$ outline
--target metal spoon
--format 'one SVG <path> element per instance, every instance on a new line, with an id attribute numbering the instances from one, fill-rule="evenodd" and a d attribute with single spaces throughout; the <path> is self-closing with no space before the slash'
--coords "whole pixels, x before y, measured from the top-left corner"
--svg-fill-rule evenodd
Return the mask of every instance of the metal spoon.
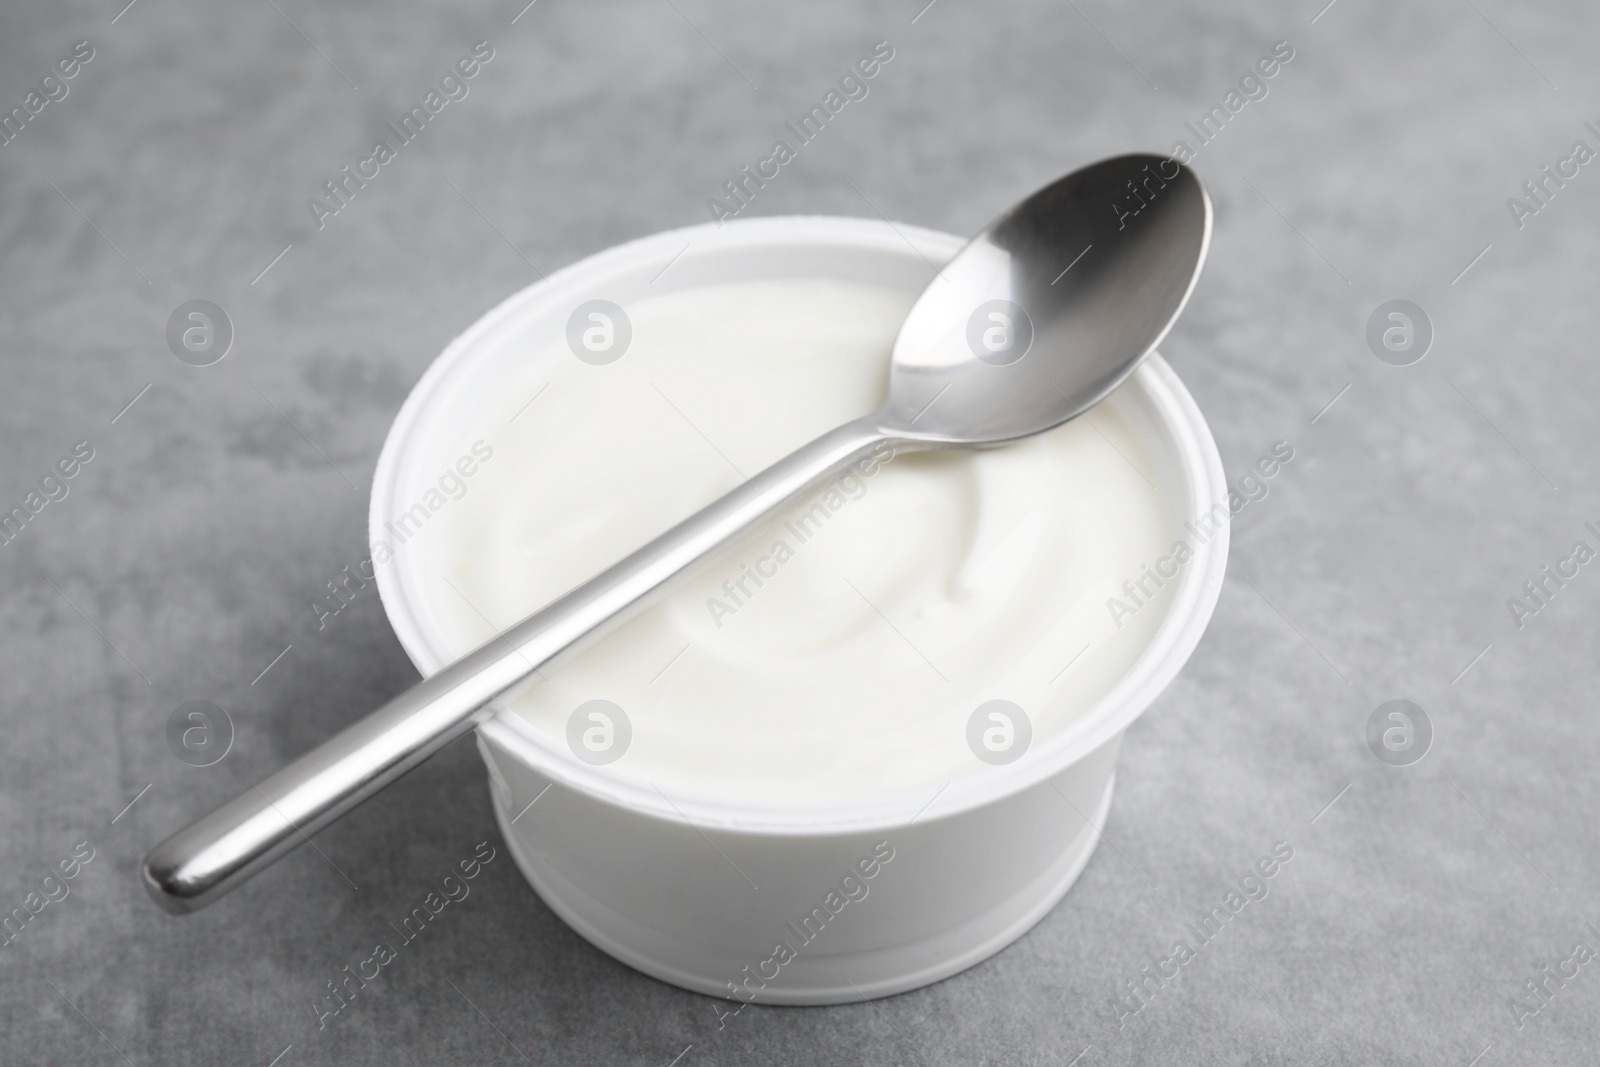
<path id="1" fill-rule="evenodd" d="M 1066 176 L 1025 199 L 966 245 L 936 276 L 913 307 L 894 345 L 887 401 L 879 411 L 822 435 L 606 570 L 375 711 L 219 810 L 169 837 L 146 856 L 143 869 L 147 890 L 164 909 L 181 915 L 208 905 L 494 713 L 493 703 L 511 694 L 540 667 L 636 613 L 704 556 L 730 541 L 792 498 L 816 487 L 887 442 L 897 450 L 992 446 L 1047 430 L 1076 417 L 1110 393 L 1163 338 L 1188 299 L 1206 256 L 1211 228 L 1210 202 L 1192 172 L 1164 156 L 1130 155 L 1102 161 Z"/>

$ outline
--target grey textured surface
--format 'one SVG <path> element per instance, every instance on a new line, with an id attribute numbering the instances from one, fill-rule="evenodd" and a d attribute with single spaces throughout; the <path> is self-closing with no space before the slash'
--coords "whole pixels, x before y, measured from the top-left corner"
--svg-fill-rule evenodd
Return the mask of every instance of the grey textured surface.
<path id="1" fill-rule="evenodd" d="M 1537 1063 L 1592 1062 L 1600 1039 L 1600 980 L 1587 965 L 1519 1028 L 1510 1000 L 1581 941 L 1598 948 L 1594 690 L 1600 581 L 1588 566 L 1519 631 L 1505 602 L 1600 519 L 1594 471 L 1597 177 L 1587 166 L 1519 231 L 1505 200 L 1600 122 L 1594 4 L 1356 0 L 1210 4 L 937 4 L 749 6 L 691 0 L 593 3 L 312 4 L 8 4 L 0 18 L 0 106 L 10 110 L 82 38 L 96 56 L 0 156 L 0 503 L 9 509 L 80 439 L 95 457 L 0 555 L 0 906 L 9 912 L 83 840 L 95 858 L 0 954 L 0 1063 L 546 1063 L 1061 1063 Z M 1009 950 L 935 987 L 876 1003 L 827 1009 L 753 1009 L 719 1033 L 712 1002 L 643 977 L 591 948 L 542 907 L 507 859 L 491 864 L 469 898 L 325 1031 L 311 1008 L 324 984 L 484 839 L 499 844 L 477 755 L 459 744 L 219 906 L 182 922 L 156 912 L 135 880 L 145 848 L 409 684 L 415 677 L 370 593 L 318 632 L 309 602 L 340 567 L 364 556 L 365 489 L 386 428 L 411 384 L 453 334 L 534 276 L 624 239 L 706 219 L 705 200 L 878 38 L 895 45 L 894 61 L 749 210 L 876 215 L 966 233 L 1037 184 L 1090 159 L 1134 148 L 1165 150 L 1278 39 L 1296 56 L 1195 160 L 1218 209 L 1211 265 L 1165 352 L 1207 412 L 1233 477 L 1282 439 L 1297 457 L 1235 521 L 1233 563 L 1213 624 L 1183 676 L 1128 735 L 1107 839 L 1063 904 Z M 304 202 L 480 39 L 496 57 L 434 123 L 319 233 Z M 1296 852 L 1261 900 L 1120 1027 L 1112 998 L 1280 839 Z M 199 296 L 222 304 L 238 331 L 228 358 L 204 370 L 180 364 L 163 340 L 171 310 Z M 238 729 L 229 757 L 203 770 L 176 761 L 163 738 L 171 709 L 196 697 L 223 705 Z M 1368 313 L 1398 296 L 1426 307 L 1437 335 L 1424 361 L 1397 369 L 1366 349 Z M 1437 733 L 1416 766 L 1384 766 L 1363 741 L 1370 711 L 1397 696 L 1423 705 Z"/>

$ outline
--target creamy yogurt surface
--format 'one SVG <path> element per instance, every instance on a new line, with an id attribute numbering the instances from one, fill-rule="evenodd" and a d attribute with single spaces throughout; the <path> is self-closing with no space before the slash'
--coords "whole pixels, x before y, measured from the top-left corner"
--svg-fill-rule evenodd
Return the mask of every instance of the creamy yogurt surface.
<path id="1" fill-rule="evenodd" d="M 1145 580 L 1137 611 L 1115 613 L 1108 605 L 1173 547 L 1175 523 L 1154 483 L 1156 470 L 1128 421 L 1138 393 L 1126 385 L 1086 416 L 1034 438 L 984 452 L 881 453 L 705 562 L 667 598 L 550 672 L 510 707 L 559 744 L 591 745 L 608 771 L 723 800 L 761 804 L 864 798 L 994 770 L 969 744 L 969 719 L 987 701 L 1008 700 L 1026 714 L 1034 744 L 1084 711 L 1132 667 L 1164 616 L 1170 591 Z M 893 340 L 917 293 L 818 279 L 725 284 L 658 295 L 626 307 L 632 336 L 622 357 L 603 366 L 577 359 L 562 335 L 527 353 L 523 379 L 508 381 L 469 439 L 492 451 L 465 494 L 437 514 L 428 593 L 459 656 L 609 565 L 808 440 L 881 404 Z M 622 708 L 626 726 L 584 716 L 575 735 L 568 723 L 591 700 Z"/>

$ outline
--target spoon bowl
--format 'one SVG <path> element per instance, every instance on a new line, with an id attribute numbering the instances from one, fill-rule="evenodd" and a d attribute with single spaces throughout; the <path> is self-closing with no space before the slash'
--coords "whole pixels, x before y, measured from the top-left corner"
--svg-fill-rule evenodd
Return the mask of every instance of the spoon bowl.
<path id="1" fill-rule="evenodd" d="M 934 448 L 999 444 L 1049 429 L 1082 413 L 1114 390 L 1166 334 L 1191 294 L 1206 256 L 1211 226 L 1210 201 L 1193 172 L 1167 157 L 1136 154 L 1104 160 L 1067 175 L 1023 200 L 970 241 L 928 286 L 909 314 L 893 349 L 888 400 L 877 417 L 883 433 Z"/>

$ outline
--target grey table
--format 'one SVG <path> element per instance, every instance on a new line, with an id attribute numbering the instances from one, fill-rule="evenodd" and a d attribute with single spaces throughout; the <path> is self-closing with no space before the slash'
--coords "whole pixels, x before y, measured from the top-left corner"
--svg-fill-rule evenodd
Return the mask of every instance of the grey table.
<path id="1" fill-rule="evenodd" d="M 771 6 L 680 0 L 313 5 L 115 2 L 7 6 L 0 18 L 0 111 L 25 111 L 0 153 L 0 507 L 38 506 L 0 556 L 0 909 L 40 907 L 0 951 L 0 1062 L 97 1064 L 668 1063 L 1592 1063 L 1600 1031 L 1595 773 L 1599 573 L 1572 556 L 1575 541 L 1600 549 L 1594 424 L 1598 167 L 1572 147 L 1600 148 L 1595 5 L 1297 0 L 1292 5 L 841 3 Z M 719 1031 L 713 1001 L 649 980 L 591 948 L 545 909 L 505 858 L 349 1008 L 319 1029 L 315 1006 L 331 981 L 481 841 L 499 843 L 476 753 L 459 744 L 231 898 L 186 921 L 158 914 L 135 881 L 144 849 L 415 680 L 370 590 L 320 628 L 311 602 L 364 551 L 365 490 L 384 432 L 411 384 L 448 340 L 492 304 L 550 270 L 624 239 L 709 218 L 708 201 L 879 39 L 895 58 L 744 212 L 860 214 L 966 232 L 1050 177 L 1105 154 L 1187 143 L 1217 205 L 1211 266 L 1164 351 L 1206 410 L 1235 480 L 1281 440 L 1295 456 L 1235 517 L 1230 574 L 1211 628 L 1179 681 L 1129 733 L 1105 843 L 1059 908 L 1007 951 L 935 987 L 868 1005 L 750 1010 Z M 481 40 L 493 59 L 335 214 L 307 207 Z M 1157 987 L 1173 942 L 1279 841 L 1295 854 L 1225 931 Z M 188 700 L 212 700 L 232 718 L 232 750 L 209 768 L 180 763 L 167 744 L 168 718 Z M 197 298 L 220 305 L 234 333 L 226 359 L 196 368 L 168 348 L 168 318 Z M 1380 761 L 1366 734 L 1375 708 L 1412 700 L 1433 733 L 1425 759 Z M 1281 40 L 1294 57 L 1237 101 L 1226 95 Z M 1412 300 L 1410 339 L 1382 304 Z M 1395 346 L 1368 345 L 1374 312 Z"/>

